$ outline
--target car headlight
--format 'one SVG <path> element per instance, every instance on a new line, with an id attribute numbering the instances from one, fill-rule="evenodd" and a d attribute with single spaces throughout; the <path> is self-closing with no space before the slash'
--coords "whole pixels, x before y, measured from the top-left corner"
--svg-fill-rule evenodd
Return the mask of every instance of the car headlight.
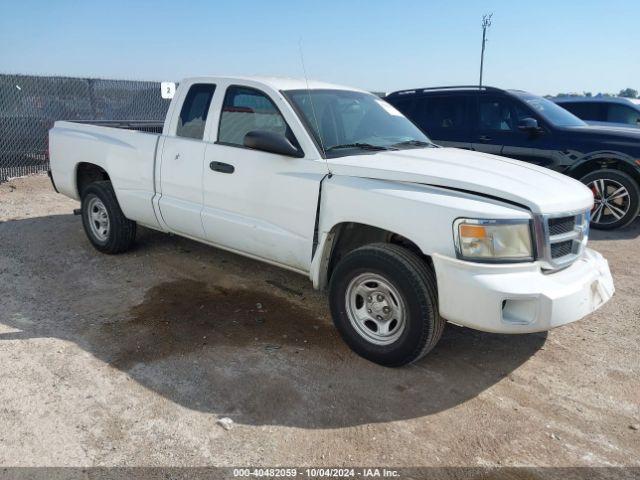
<path id="1" fill-rule="evenodd" d="M 470 219 L 463 218 L 454 221 L 454 233 L 457 251 L 459 258 L 475 261 L 500 262 L 532 261 L 534 257 L 533 253 L 531 228 L 529 220 L 504 220 Z"/>

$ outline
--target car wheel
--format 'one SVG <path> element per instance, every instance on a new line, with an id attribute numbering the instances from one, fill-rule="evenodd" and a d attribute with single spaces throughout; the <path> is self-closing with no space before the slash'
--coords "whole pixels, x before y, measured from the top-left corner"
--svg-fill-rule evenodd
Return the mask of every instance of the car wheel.
<path id="1" fill-rule="evenodd" d="M 92 183 L 83 190 L 81 210 L 83 225 L 86 234 L 93 246 L 98 250 L 104 253 L 113 254 L 121 253 L 129 250 L 135 241 L 136 229 L 136 223 L 126 218 L 120 207 L 110 182 L 106 181 Z"/>
<path id="2" fill-rule="evenodd" d="M 428 353 L 440 339 L 445 323 L 438 312 L 436 279 L 433 271 L 424 260 L 406 248 L 389 244 L 374 244 L 353 250 L 339 262 L 332 274 L 329 289 L 329 300 L 334 323 L 346 343 L 359 355 L 381 365 L 395 367 L 414 362 Z"/>
<path id="3" fill-rule="evenodd" d="M 606 230 L 619 228 L 628 225 L 637 217 L 640 210 L 640 189 L 637 182 L 627 174 L 618 170 L 602 169 L 590 173 L 580 179 L 592 190 L 594 197 L 594 204 L 591 214 L 591 228 Z"/>

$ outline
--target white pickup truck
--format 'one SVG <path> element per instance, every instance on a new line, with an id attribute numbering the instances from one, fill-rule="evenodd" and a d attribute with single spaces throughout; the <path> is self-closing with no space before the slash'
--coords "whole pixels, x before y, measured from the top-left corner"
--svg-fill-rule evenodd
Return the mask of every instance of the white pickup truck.
<path id="1" fill-rule="evenodd" d="M 488 154 L 436 146 L 396 109 L 368 92 L 333 85 L 289 79 L 204 77 L 183 80 L 171 104 L 161 134 L 60 121 L 50 132 L 51 177 L 59 192 L 82 201 L 82 221 L 89 240 L 102 253 L 121 253 L 132 247 L 137 225 L 174 233 L 308 275 L 317 289 L 328 287 L 330 307 L 335 326 L 352 349 L 367 359 L 388 366 L 399 366 L 419 359 L 435 346 L 447 322 L 489 332 L 522 333 L 542 331 L 578 320 L 606 303 L 615 292 L 607 260 L 586 246 L 593 193 L 578 181 L 546 169 Z"/>

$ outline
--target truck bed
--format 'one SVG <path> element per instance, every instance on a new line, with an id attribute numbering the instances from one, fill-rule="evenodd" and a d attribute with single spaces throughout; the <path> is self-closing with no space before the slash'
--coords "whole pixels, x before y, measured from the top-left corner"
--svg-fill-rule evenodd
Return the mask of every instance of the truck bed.
<path id="1" fill-rule="evenodd" d="M 82 120 L 72 121 L 70 122 L 74 123 L 108 127 L 139 131 L 148 133 L 161 134 L 163 130 L 164 121 L 149 121 L 127 120 L 95 120 L 97 121 L 89 120 L 86 121 Z"/>
<path id="2" fill-rule="evenodd" d="M 87 162 L 98 166 L 108 173 L 118 200 L 126 217 L 152 227 L 158 226 L 152 202 L 155 191 L 154 180 L 158 145 L 161 138 L 162 124 L 155 122 L 128 121 L 124 122 L 80 122 L 58 121 L 50 131 L 49 138 L 51 171 L 53 179 L 60 192 L 76 199 L 80 198 L 76 182 L 78 165 Z"/>

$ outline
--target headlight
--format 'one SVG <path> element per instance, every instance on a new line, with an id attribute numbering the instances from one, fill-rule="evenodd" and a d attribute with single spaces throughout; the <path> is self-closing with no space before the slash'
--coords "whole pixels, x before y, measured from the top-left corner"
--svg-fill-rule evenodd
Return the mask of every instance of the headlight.
<path id="1" fill-rule="evenodd" d="M 532 238 L 529 220 L 495 220 L 473 219 L 459 219 L 454 222 L 454 233 L 458 255 L 462 259 L 478 261 L 533 261 Z"/>

